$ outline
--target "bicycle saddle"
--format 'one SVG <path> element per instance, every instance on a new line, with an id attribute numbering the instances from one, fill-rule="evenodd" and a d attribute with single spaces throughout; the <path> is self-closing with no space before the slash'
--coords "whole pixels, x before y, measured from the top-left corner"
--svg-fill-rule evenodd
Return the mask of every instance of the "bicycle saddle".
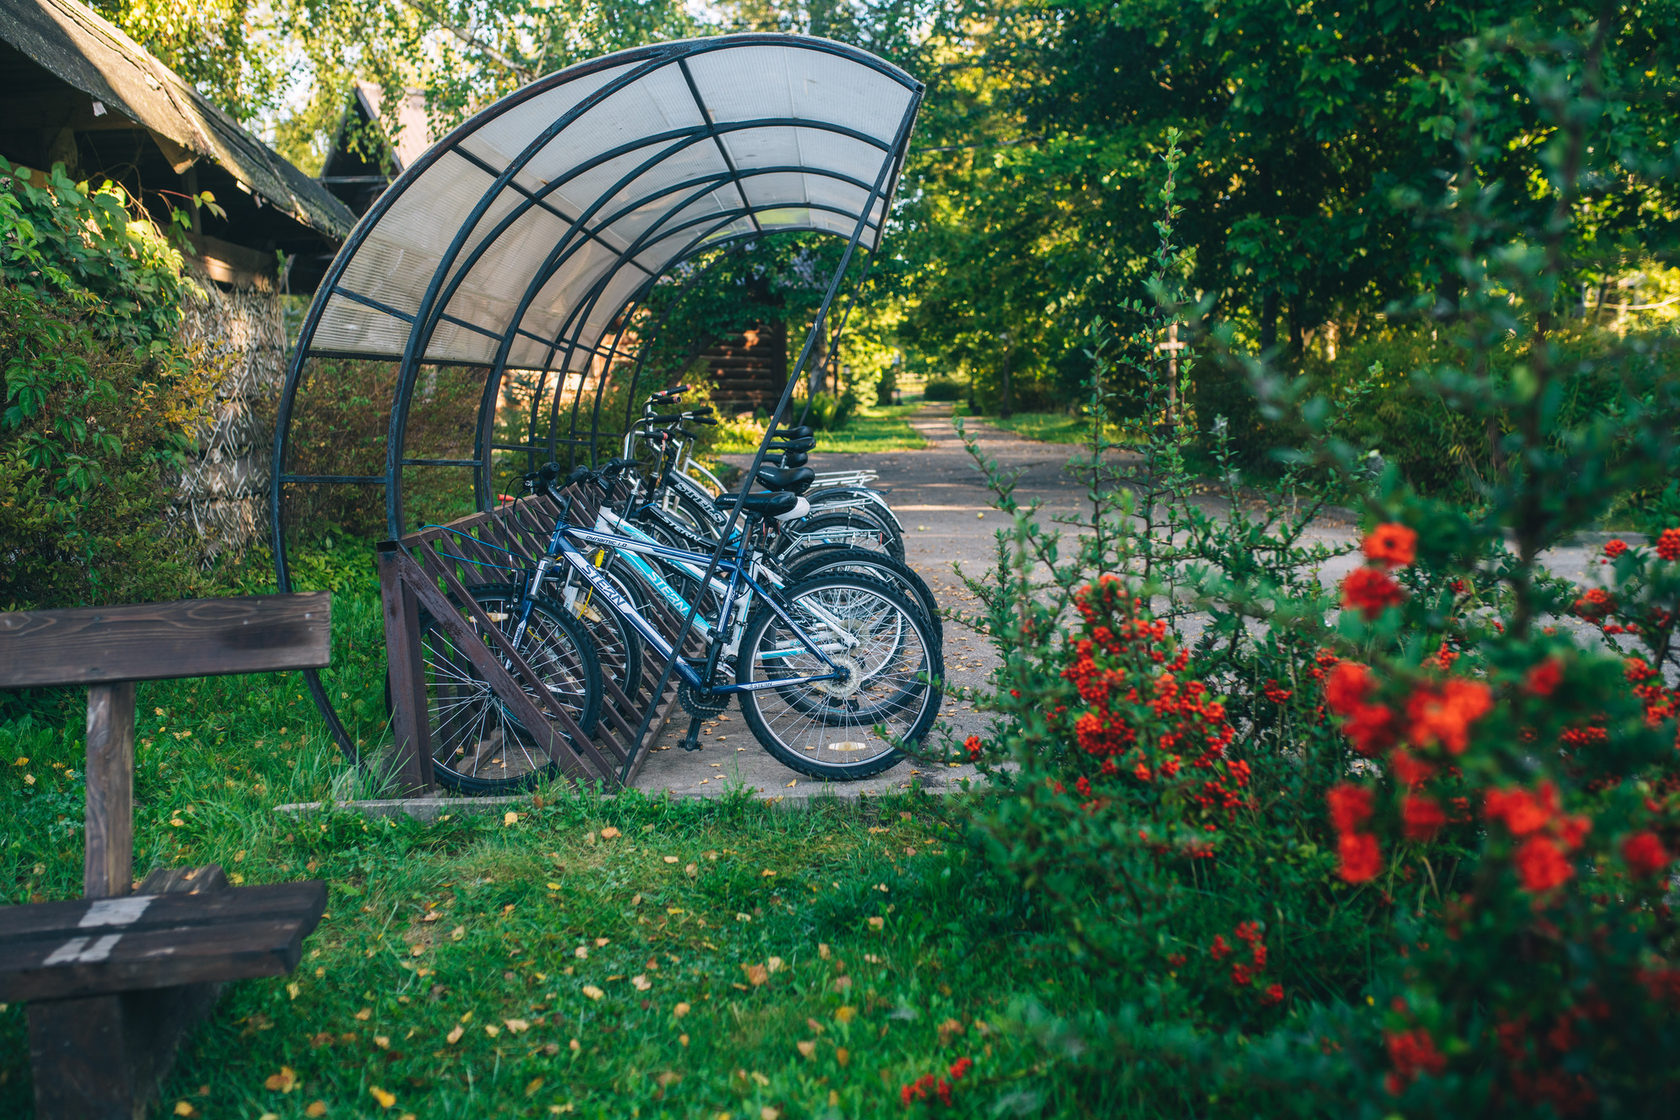
<path id="1" fill-rule="evenodd" d="M 782 491 L 798 494 L 809 488 L 816 476 L 813 469 L 801 466 L 797 467 L 781 468 L 765 465 L 760 467 L 757 473 L 757 480 L 769 490 Z"/>
<path id="2" fill-rule="evenodd" d="M 781 466 L 785 468 L 792 468 L 804 466 L 809 458 L 808 454 L 802 451 L 792 451 L 781 457 Z"/>
<path id="3" fill-rule="evenodd" d="M 814 429 L 807 425 L 800 425 L 793 427 L 779 428 L 774 431 L 773 438 L 778 439 L 802 439 L 814 437 Z"/>
<path id="4" fill-rule="evenodd" d="M 767 516 L 777 516 L 793 509 L 799 501 L 798 496 L 790 492 L 764 492 L 749 494 L 741 504 L 745 513 Z M 715 499 L 716 506 L 721 509 L 731 509 L 735 506 L 738 496 L 734 494 L 726 494 Z"/>

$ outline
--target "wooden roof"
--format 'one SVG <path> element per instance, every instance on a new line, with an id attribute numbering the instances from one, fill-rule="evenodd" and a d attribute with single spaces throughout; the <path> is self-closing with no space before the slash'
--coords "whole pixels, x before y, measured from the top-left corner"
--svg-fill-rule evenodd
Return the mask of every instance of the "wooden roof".
<path id="1" fill-rule="evenodd" d="M 96 118 L 114 114 L 150 132 L 177 174 L 204 158 L 225 170 L 259 207 L 271 207 L 316 234 L 337 243 L 347 236 L 356 219 L 347 208 L 321 186 L 249 132 L 115 26 L 76 0 L 0 0 L 0 39 L 69 86 L 91 97 Z M 8 80 L 7 102 L 27 92 Z"/>

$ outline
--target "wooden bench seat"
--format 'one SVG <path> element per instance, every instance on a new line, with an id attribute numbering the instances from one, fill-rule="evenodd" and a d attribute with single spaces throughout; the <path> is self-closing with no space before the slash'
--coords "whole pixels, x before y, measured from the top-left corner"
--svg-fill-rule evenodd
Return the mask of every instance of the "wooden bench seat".
<path id="1" fill-rule="evenodd" d="M 319 881 L 231 888 L 219 867 L 155 870 L 135 891 L 132 878 L 135 681 L 320 668 L 329 662 L 330 596 L 313 593 L 0 614 L 0 688 L 86 684 L 88 688 L 84 900 L 0 907 L 0 1002 L 26 1002 L 37 1120 L 136 1120 L 144 1114 L 185 1030 L 212 1007 L 224 981 L 288 974 L 299 962 L 303 941 L 324 914 L 328 887 Z"/>
<path id="2" fill-rule="evenodd" d="M 225 889 L 199 894 L 137 894 L 119 898 L 0 907 L 0 1002 L 63 999 L 184 984 L 284 975 L 297 966 L 303 938 L 314 929 L 326 904 L 326 884 L 312 881 Z"/>

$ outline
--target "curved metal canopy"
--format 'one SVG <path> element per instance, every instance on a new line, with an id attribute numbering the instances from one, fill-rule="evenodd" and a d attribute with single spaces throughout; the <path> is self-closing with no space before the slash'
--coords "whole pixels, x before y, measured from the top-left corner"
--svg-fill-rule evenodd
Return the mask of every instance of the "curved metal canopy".
<path id="1" fill-rule="evenodd" d="M 622 52 L 551 75 L 500 101 L 451 133 L 397 180 L 355 233 L 334 265 L 323 310 L 307 344 L 316 353 L 510 366 L 538 370 L 583 368 L 630 297 L 677 261 L 720 241 L 755 233 L 818 229 L 848 237 L 863 220 L 862 247 L 875 248 L 888 198 L 873 188 L 883 163 L 897 162 L 921 86 L 904 72 L 864 52 L 825 40 L 776 35 L 741 35 L 668 44 Z"/>
<path id="2" fill-rule="evenodd" d="M 357 225 L 319 286 L 302 328 L 279 405 L 269 501 L 279 586 L 292 588 L 287 522 L 300 493 L 383 490 L 388 536 L 404 533 L 404 472 L 460 469 L 479 509 L 495 500 L 493 457 L 512 452 L 546 462 L 563 445 L 592 458 L 602 439 L 623 430 L 618 417 L 602 417 L 609 381 L 632 404 L 640 368 L 625 345 L 634 338 L 631 309 L 657 279 L 696 254 L 774 234 L 815 231 L 849 239 L 791 378 L 797 379 L 856 248 L 877 248 L 924 87 L 907 73 L 867 52 L 829 40 L 777 34 L 745 34 L 661 44 L 619 52 L 544 77 L 485 109 L 438 142 L 399 176 Z M 369 359 L 396 364 L 384 446 L 338 431 L 302 430 L 331 415 L 335 359 Z M 456 368 L 476 408 L 472 453 L 408 447 L 411 409 L 434 405 L 440 369 Z M 520 438 L 512 438 L 501 389 L 510 369 L 537 372 Z M 341 744 L 349 739 L 313 673 L 310 687 Z"/>

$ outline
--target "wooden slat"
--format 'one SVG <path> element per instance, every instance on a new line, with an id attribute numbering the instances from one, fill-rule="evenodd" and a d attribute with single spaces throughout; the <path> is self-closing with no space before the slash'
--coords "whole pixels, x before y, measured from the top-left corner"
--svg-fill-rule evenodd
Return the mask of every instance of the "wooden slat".
<path id="1" fill-rule="evenodd" d="M 92 900 L 129 894 L 132 887 L 134 739 L 135 719 L 135 684 L 131 681 L 92 684 L 89 688 L 86 729 L 84 895 Z"/>
<path id="2" fill-rule="evenodd" d="M 226 889 L 202 894 L 169 894 L 87 902 L 0 908 L 0 933 L 7 950 L 0 962 L 0 999 L 14 1001 L 67 999 L 177 985 L 286 974 L 299 962 L 302 938 L 314 929 L 326 904 L 326 885 L 318 880 L 274 886 Z M 121 922 L 123 905 L 135 912 L 131 921 Z M 101 905 L 109 922 L 99 923 Z"/>
<path id="3" fill-rule="evenodd" d="M 433 785 L 433 761 L 428 713 L 425 698 L 417 603 L 413 592 L 403 580 L 398 566 L 404 561 L 396 546 L 381 545 L 377 557 L 380 580 L 389 680 L 393 698 L 392 725 L 399 777 L 406 794 L 418 796 Z"/>
<path id="4" fill-rule="evenodd" d="M 594 767 L 597 776 L 616 783 L 616 770 L 601 754 L 589 737 L 585 735 L 562 705 L 542 683 L 539 676 L 501 628 L 493 624 L 451 571 L 445 569 L 442 574 L 449 591 L 471 616 L 480 634 L 488 637 L 530 686 L 530 690 L 541 697 L 549 722 L 558 723 L 575 750 Z M 505 703 L 517 702 L 496 681 L 486 679 Z M 468 642 L 465 651 L 470 657 L 483 648 L 482 642 Z M 518 697 L 528 699 L 526 689 L 515 687 Z M 545 725 L 526 723 L 528 730 Z M 450 611 L 450 616 L 458 621 L 459 615 Z M 511 683 L 512 678 L 503 673 L 504 678 Z"/>
<path id="5" fill-rule="evenodd" d="M 482 637 L 500 638 L 497 648 L 505 654 L 511 649 L 497 627 L 484 617 L 477 605 L 469 601 L 459 608 L 431 581 L 431 574 L 405 563 L 401 568 L 403 579 L 410 584 L 422 608 L 433 616 L 434 623 L 446 632 L 484 680 L 508 707 L 514 718 L 534 734 L 551 723 L 550 718 L 503 667 L 501 656 L 491 654 Z M 573 779 L 593 777 L 577 753 L 566 747 L 563 736 L 555 733 L 555 749 L 549 751 L 550 757 Z M 516 670 L 536 684 L 537 676 L 513 650 L 512 661 Z M 468 610 L 472 622 L 462 619 L 460 609 Z M 417 543 L 421 554 L 429 549 L 425 541 Z M 546 689 L 536 688 L 538 692 L 546 694 Z"/>
<path id="6" fill-rule="evenodd" d="M 0 687 L 14 688 L 113 681 L 152 680 L 324 667 L 329 663 L 330 593 L 308 593 L 91 608 L 0 613 Z"/>
<path id="7" fill-rule="evenodd" d="M 314 880 L 227 888 L 196 893 L 180 891 L 133 895 L 114 900 L 75 900 L 0 906 L 0 942 L 48 937 L 60 932 L 79 930 L 83 933 L 102 928 L 110 931 L 210 925 L 222 921 L 260 919 L 302 910 L 318 902 L 324 910 L 326 886 L 322 881 Z M 0 976 L 14 966 L 8 954 L 0 954 Z M 125 922 L 119 920 L 130 913 L 136 916 Z"/>

